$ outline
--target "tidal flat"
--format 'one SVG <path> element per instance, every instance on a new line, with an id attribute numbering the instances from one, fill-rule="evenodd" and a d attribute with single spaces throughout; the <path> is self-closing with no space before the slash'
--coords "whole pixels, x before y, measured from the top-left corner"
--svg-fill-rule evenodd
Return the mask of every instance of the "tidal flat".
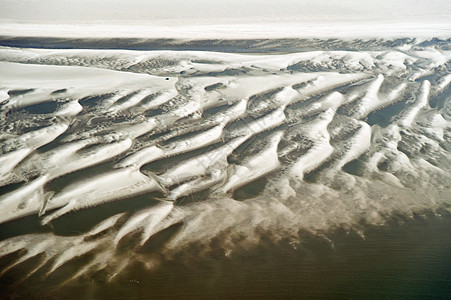
<path id="1" fill-rule="evenodd" d="M 392 299 L 446 299 L 451 291 L 450 212 L 451 86 L 449 40 L 383 39 L 342 40 L 338 39 L 194 40 L 13 38 L 2 37 L 0 41 L 0 254 L 0 295 L 7 299 L 69 298 L 108 299 L 190 298 L 195 299 L 281 299 L 379 298 Z"/>

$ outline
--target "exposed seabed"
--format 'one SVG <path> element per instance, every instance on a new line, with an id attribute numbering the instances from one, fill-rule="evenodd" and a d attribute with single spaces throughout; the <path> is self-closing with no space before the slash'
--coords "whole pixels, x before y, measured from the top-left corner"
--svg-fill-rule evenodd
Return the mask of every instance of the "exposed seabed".
<path id="1" fill-rule="evenodd" d="M 35 39 L 26 47 L 21 39 L 0 39 L 0 116 L 0 296 L 7 298 L 85 298 L 100 299 L 123 298 L 274 298 L 388 298 L 444 299 L 450 294 L 450 170 L 451 86 L 449 40 L 315 40 L 188 41 L 172 40 L 83 40 Z M 97 49 L 77 49 L 77 43 Z"/>

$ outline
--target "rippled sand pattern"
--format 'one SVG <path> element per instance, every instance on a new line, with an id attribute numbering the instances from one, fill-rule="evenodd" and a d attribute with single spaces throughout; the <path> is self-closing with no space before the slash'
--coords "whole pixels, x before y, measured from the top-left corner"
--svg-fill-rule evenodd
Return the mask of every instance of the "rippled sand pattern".
<path id="1" fill-rule="evenodd" d="M 227 257 L 238 247 L 246 247 L 257 241 L 263 232 L 274 239 L 288 238 L 297 241 L 301 230 L 320 235 L 329 229 L 339 227 L 364 233 L 363 223 L 382 224 L 387 216 L 400 213 L 407 216 L 426 210 L 450 209 L 451 94 L 450 52 L 448 44 L 413 44 L 384 46 L 373 51 L 363 44 L 361 51 L 325 50 L 288 53 L 239 54 L 202 51 L 51 50 L 43 49 L 0 48 L 0 227 L 17 229 L 8 231 L 0 243 L 0 255 L 6 262 L 0 276 L 19 268 L 23 274 L 21 280 L 31 277 L 47 278 L 59 270 L 61 275 L 53 279 L 62 283 L 104 270 L 106 280 L 111 280 L 132 262 L 140 261 L 150 269 L 159 263 L 157 258 L 179 252 L 192 243 L 201 243 L 208 252 L 214 239 Z M 153 237 L 169 231 L 171 236 L 155 249 L 148 246 Z"/>

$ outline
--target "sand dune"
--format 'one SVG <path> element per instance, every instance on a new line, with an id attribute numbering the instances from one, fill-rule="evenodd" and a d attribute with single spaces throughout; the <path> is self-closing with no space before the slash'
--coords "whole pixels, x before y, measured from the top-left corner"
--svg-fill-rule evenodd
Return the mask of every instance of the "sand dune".
<path id="1" fill-rule="evenodd" d="M 408 45 L 356 51 L 332 50 L 300 51 L 247 54 L 198 51 L 61 50 L 0 48 L 0 225 L 21 223 L 27 216 L 38 217 L 41 224 L 56 226 L 71 216 L 96 211 L 91 227 L 80 230 L 77 234 L 61 235 L 51 232 L 14 236 L 0 242 L 0 257 L 25 248 L 28 252 L 9 264 L 5 272 L 34 257 L 44 257 L 29 270 L 28 276 L 45 266 L 48 275 L 62 268 L 74 258 L 91 255 L 92 259 L 74 273 L 74 278 L 87 273 L 108 269 L 110 274 L 116 274 L 134 260 L 121 247 L 137 253 L 157 234 L 183 224 L 163 247 L 167 256 L 194 242 L 208 245 L 218 234 L 225 235 L 221 247 L 229 249 L 237 236 L 251 244 L 263 230 L 272 232 L 275 238 L 296 235 L 302 227 L 319 233 L 332 227 L 352 228 L 363 218 L 369 224 L 382 224 L 385 217 L 395 212 L 407 215 L 423 210 L 449 209 L 451 112 L 449 98 L 451 77 L 447 73 L 450 51 L 436 46 L 408 41 Z"/>

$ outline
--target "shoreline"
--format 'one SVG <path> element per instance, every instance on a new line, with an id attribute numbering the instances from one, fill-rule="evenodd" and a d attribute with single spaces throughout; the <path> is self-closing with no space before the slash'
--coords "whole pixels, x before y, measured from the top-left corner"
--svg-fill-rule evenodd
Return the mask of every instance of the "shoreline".
<path id="1" fill-rule="evenodd" d="M 352 299 L 371 297 L 398 299 L 421 299 L 425 297 L 444 300 L 451 290 L 451 272 L 447 267 L 451 261 L 447 251 L 451 245 L 449 229 L 451 225 L 451 213 L 443 211 L 440 216 L 431 212 L 409 218 L 399 216 L 390 218 L 391 223 L 383 226 L 367 225 L 365 238 L 352 230 L 335 229 L 320 235 L 302 232 L 300 242 L 294 242 L 286 239 L 275 242 L 263 236 L 257 245 L 224 253 L 220 247 L 209 252 L 199 251 L 202 245 L 188 247 L 170 259 L 165 259 L 157 266 L 147 269 L 139 262 L 132 264 L 110 282 L 107 274 L 96 274 L 60 285 L 56 279 L 59 275 L 64 279 L 75 265 L 83 261 L 83 256 L 45 280 L 38 279 L 42 274 L 35 274 L 21 282 L 20 295 L 31 299 L 46 296 L 56 299 L 70 295 L 75 291 L 84 291 L 82 296 L 98 299 L 142 299 L 148 297 L 162 297 L 167 298 L 182 297 L 201 299 L 212 297 L 219 299 L 240 299 L 244 297 L 271 299 L 283 297 L 287 299 L 329 299 L 333 297 Z M 166 232 L 159 235 L 142 249 L 159 248 L 169 239 L 172 233 Z M 18 278 L 7 277 L 8 273 L 2 279 L 12 287 Z M 12 295 L 12 291 L 6 289 L 0 292 L 5 296 Z M 17 271 L 8 275 L 17 276 Z"/>

